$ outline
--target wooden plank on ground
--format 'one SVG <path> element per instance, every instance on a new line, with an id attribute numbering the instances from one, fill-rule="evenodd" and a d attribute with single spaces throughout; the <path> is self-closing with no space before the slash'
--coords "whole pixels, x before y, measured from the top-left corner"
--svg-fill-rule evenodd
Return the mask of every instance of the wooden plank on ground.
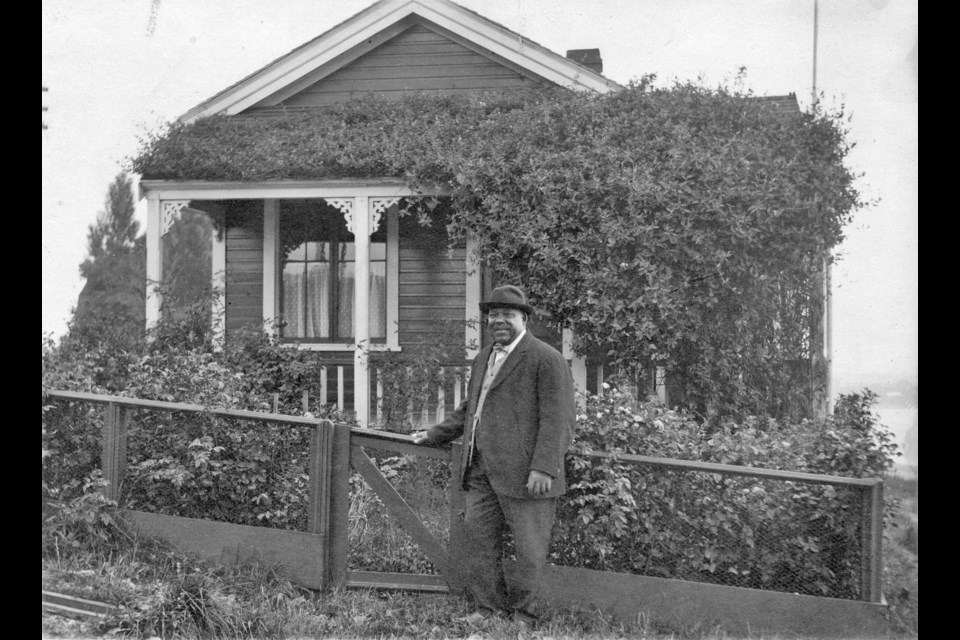
<path id="1" fill-rule="evenodd" d="M 544 572 L 543 591 L 544 599 L 588 610 L 601 610 L 624 622 L 636 621 L 640 615 L 664 629 L 722 629 L 727 635 L 758 637 L 760 633 L 823 638 L 887 638 L 889 629 L 885 619 L 886 607 L 877 603 L 812 596 L 566 567 L 548 566 Z M 513 563 L 506 563 L 505 569 L 509 576 L 513 569 Z"/>
<path id="2" fill-rule="evenodd" d="M 348 571 L 345 586 L 349 588 L 362 588 L 392 590 L 412 591 L 434 593 L 448 593 L 450 590 L 443 576 L 423 574 L 413 574 L 361 571 Z"/>
<path id="3" fill-rule="evenodd" d="M 420 547 L 430 561 L 437 566 L 444 575 L 450 575 L 450 565 L 446 551 L 423 524 L 415 513 L 360 447 L 355 445 L 351 447 L 351 465 L 363 478 L 380 499 L 389 512 Z"/>
<path id="4" fill-rule="evenodd" d="M 234 524 L 136 511 L 125 511 L 123 515 L 132 523 L 139 534 L 163 539 L 184 551 L 198 555 L 206 560 L 229 566 L 247 563 L 276 568 L 294 582 L 311 589 L 320 589 L 324 587 L 320 559 L 324 553 L 322 536 L 302 532 Z"/>
<path id="5" fill-rule="evenodd" d="M 106 603 L 80 598 L 75 596 L 48 591 L 42 589 L 42 609 L 62 615 L 81 618 L 86 617 L 102 618 L 117 611 L 118 607 Z"/>

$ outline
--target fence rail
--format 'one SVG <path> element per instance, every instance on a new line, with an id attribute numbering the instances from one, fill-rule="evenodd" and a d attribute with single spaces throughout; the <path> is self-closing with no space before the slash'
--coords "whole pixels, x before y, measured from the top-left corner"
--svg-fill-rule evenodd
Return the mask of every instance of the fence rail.
<path id="1" fill-rule="evenodd" d="M 412 510 L 396 495 L 392 494 L 388 482 L 377 477 L 377 471 L 363 452 L 364 447 L 406 455 L 428 457 L 453 462 L 459 454 L 459 447 L 438 448 L 415 445 L 409 436 L 377 430 L 355 428 L 314 418 L 243 410 L 210 408 L 199 405 L 69 391 L 47 391 L 47 398 L 104 405 L 101 461 L 107 496 L 117 500 L 126 465 L 127 412 L 134 409 L 190 413 L 307 427 L 312 430 L 309 476 L 309 533 L 320 535 L 322 550 L 318 578 L 321 585 L 352 584 L 401 585 L 422 582 L 425 589 L 437 589 L 436 577 L 402 577 L 366 572 L 349 575 L 347 564 L 347 534 L 349 487 L 352 466 L 378 493 L 398 520 L 413 530 L 413 536 L 438 567 L 449 567 L 446 552 L 415 522 Z M 769 481 L 827 485 L 856 492 L 860 497 L 859 529 L 861 536 L 859 600 L 872 603 L 881 603 L 881 578 L 883 485 L 879 478 L 864 479 L 765 469 L 715 463 L 670 459 L 596 451 L 581 455 L 597 460 L 605 460 L 661 473 L 686 472 L 701 474 L 718 474 L 724 478 L 743 477 Z M 455 495 L 451 494 L 451 510 L 457 508 Z M 456 542 L 455 532 L 451 530 L 451 546 Z M 455 526 L 456 518 L 451 518 L 451 529 Z"/>

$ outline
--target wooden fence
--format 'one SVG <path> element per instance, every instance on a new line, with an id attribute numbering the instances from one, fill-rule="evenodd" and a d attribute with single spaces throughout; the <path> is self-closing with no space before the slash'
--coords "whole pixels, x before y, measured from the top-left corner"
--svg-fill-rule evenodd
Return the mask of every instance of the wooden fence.
<path id="1" fill-rule="evenodd" d="M 124 476 L 127 445 L 127 412 L 132 409 L 195 413 L 308 427 L 312 432 L 309 472 L 309 506 L 307 531 L 289 531 L 134 511 L 124 513 L 142 533 L 166 539 L 187 551 L 225 562 L 255 561 L 284 567 L 291 579 L 308 588 L 325 589 L 333 586 L 402 589 L 439 592 L 461 589 L 463 577 L 457 575 L 456 551 L 463 536 L 459 517 L 451 517 L 449 548 L 438 541 L 368 456 L 364 448 L 440 459 L 456 466 L 461 451 L 458 445 L 445 449 L 415 445 L 409 436 L 365 429 L 303 417 L 65 391 L 49 391 L 46 399 L 103 404 L 102 470 L 108 497 L 116 499 Z M 671 624 L 720 626 L 730 633 L 778 632 L 840 637 L 886 633 L 881 590 L 883 485 L 881 479 L 861 479 L 743 467 L 730 465 L 616 454 L 617 462 L 667 471 L 682 470 L 826 485 L 855 490 L 862 494 L 861 531 L 861 600 L 846 600 L 549 565 L 545 582 L 545 597 L 556 602 L 603 610 L 625 620 L 636 620 L 639 615 Z M 348 570 L 348 538 L 350 478 L 358 473 L 381 500 L 391 516 L 412 538 L 442 575 L 418 575 Z M 463 495 L 453 481 L 448 492 L 452 515 L 463 509 Z M 610 457 L 614 454 L 598 452 L 587 455 L 596 458 Z"/>

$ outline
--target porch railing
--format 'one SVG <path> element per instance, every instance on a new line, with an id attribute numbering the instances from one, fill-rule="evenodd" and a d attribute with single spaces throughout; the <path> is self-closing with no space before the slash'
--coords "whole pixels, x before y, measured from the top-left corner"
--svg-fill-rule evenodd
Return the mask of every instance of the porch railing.
<path id="1" fill-rule="evenodd" d="M 416 389 L 405 390 L 407 396 L 411 398 L 407 403 L 405 417 L 410 426 L 417 427 L 430 425 L 443 420 L 448 413 L 457 407 L 465 396 L 467 381 L 464 366 L 447 365 L 441 368 L 436 381 Z M 320 366 L 320 387 L 312 394 L 305 390 L 302 395 L 302 405 L 305 412 L 319 405 L 335 407 L 344 415 L 353 415 L 356 411 L 354 400 L 353 379 L 355 373 L 353 360 L 328 360 Z M 373 424 L 382 425 L 386 417 L 385 405 L 388 400 L 384 380 L 384 372 L 375 360 L 368 365 L 371 404 L 369 413 Z"/>

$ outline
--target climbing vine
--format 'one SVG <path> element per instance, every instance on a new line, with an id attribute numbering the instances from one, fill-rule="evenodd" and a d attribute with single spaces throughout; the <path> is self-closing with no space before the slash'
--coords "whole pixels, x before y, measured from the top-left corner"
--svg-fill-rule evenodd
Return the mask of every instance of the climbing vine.
<path id="1" fill-rule="evenodd" d="M 522 282 L 534 303 L 577 335 L 575 347 L 629 373 L 663 367 L 674 387 L 674 397 L 706 417 L 740 413 L 801 416 L 808 413 L 823 376 L 812 363 L 819 311 L 818 284 L 825 254 L 843 240 L 843 228 L 863 203 L 845 159 L 850 149 L 843 112 L 789 113 L 747 93 L 686 83 L 658 90 L 647 78 L 613 94 L 598 95 L 556 90 L 521 95 L 415 96 L 397 101 L 366 99 L 312 112 L 270 117 L 217 116 L 171 126 L 145 141 L 131 168 L 147 179 L 252 181 L 257 180 L 398 177 L 427 194 L 441 186 L 454 202 L 447 226 L 452 238 L 475 233 L 483 260 L 501 278 Z"/>

